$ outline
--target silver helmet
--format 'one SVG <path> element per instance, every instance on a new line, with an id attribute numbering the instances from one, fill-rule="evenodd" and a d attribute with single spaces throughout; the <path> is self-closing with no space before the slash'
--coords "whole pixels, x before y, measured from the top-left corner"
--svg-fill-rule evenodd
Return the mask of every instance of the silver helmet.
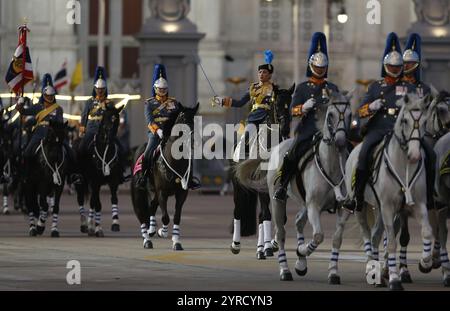
<path id="1" fill-rule="evenodd" d="M 166 89 L 168 88 L 168 84 L 167 80 L 162 77 L 160 77 L 160 78 L 156 80 L 153 86 L 155 88 L 161 88 Z"/>
<path id="2" fill-rule="evenodd" d="M 407 70 L 404 70 L 404 73 L 407 74 L 414 72 L 418 67 L 420 63 L 420 58 L 417 52 L 411 49 L 407 49 L 403 54 L 403 62 L 413 62 L 415 63 L 414 66 L 413 66 Z"/>
<path id="3" fill-rule="evenodd" d="M 397 51 L 393 50 L 387 54 L 386 55 L 383 60 L 383 63 L 385 71 L 391 76 L 395 78 L 401 75 L 401 71 L 396 74 L 388 70 L 387 65 L 396 66 L 402 66 L 403 64 L 403 59 L 401 54 Z"/>
<path id="4" fill-rule="evenodd" d="M 104 79 L 100 78 L 95 82 L 94 87 L 97 88 L 106 88 L 107 84 L 106 86 L 106 81 Z"/>
<path id="5" fill-rule="evenodd" d="M 48 95 L 51 96 L 56 94 L 56 91 L 53 86 L 49 85 L 48 85 L 44 88 L 43 93 L 44 95 Z"/>
<path id="6" fill-rule="evenodd" d="M 320 74 L 319 74 L 314 70 L 314 66 L 319 67 L 327 67 L 328 65 L 328 59 L 325 53 L 319 51 L 311 55 L 308 62 L 310 70 L 311 70 L 313 74 L 319 77 L 325 75 L 326 71 L 324 73 Z"/>

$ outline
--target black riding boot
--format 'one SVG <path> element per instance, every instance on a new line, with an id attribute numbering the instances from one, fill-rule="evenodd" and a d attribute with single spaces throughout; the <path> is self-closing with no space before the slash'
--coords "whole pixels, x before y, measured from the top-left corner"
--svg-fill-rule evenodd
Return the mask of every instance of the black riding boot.
<path id="1" fill-rule="evenodd" d="M 146 183 L 147 177 L 149 174 L 149 166 L 151 165 L 148 165 L 149 160 L 144 156 L 142 158 L 141 167 L 141 171 L 142 173 L 138 178 L 136 182 L 136 185 L 141 188 L 144 188 Z"/>
<path id="2" fill-rule="evenodd" d="M 365 186 L 367 182 L 368 178 L 368 175 L 365 170 L 360 169 L 356 169 L 355 176 L 355 182 L 354 199 L 348 201 L 343 204 L 343 208 L 346 209 L 352 213 L 356 210 L 357 211 L 361 211 L 363 207 L 364 201 L 364 196 Z"/>
<path id="3" fill-rule="evenodd" d="M 288 154 L 284 157 L 282 166 L 280 170 L 281 176 L 280 174 L 280 179 L 279 186 L 275 192 L 273 198 L 279 201 L 284 202 L 286 201 L 287 197 L 287 187 L 290 181 L 296 170 L 296 163 L 290 159 L 289 155 Z"/>

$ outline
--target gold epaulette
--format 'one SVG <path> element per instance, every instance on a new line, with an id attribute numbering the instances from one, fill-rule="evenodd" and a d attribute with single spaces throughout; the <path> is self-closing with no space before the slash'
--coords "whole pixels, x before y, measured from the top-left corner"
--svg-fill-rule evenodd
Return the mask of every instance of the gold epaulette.
<path id="1" fill-rule="evenodd" d="M 301 116 L 303 115 L 302 110 L 302 106 L 304 105 L 297 105 L 293 107 L 291 111 L 292 116 Z"/>

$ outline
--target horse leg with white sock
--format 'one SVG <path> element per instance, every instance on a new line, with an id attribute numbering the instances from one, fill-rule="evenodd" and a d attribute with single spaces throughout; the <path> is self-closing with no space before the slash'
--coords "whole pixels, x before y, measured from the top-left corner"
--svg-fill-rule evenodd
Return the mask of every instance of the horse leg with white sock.
<path id="1" fill-rule="evenodd" d="M 431 252 L 432 244 L 432 229 L 430 223 L 429 224 L 428 212 L 426 204 L 420 204 L 417 212 L 416 217 L 419 217 L 418 221 L 420 222 L 421 226 L 421 232 L 423 243 L 423 249 L 421 258 L 419 262 L 419 270 L 423 273 L 427 273 L 431 272 L 432 268 L 432 256 Z"/>
<path id="2" fill-rule="evenodd" d="M 157 233 L 159 238 L 167 238 L 168 236 L 168 227 L 170 220 L 170 218 L 167 211 L 167 196 L 163 196 L 162 194 L 159 194 L 159 200 L 158 198 L 160 208 L 162 213 L 162 221 L 163 227 L 158 229 Z"/>
<path id="3" fill-rule="evenodd" d="M 146 223 L 142 223 L 140 227 L 141 237 L 142 235 L 143 241 L 143 247 L 146 249 L 151 249 L 153 248 L 153 244 L 148 234 L 147 224 Z"/>
<path id="4" fill-rule="evenodd" d="M 109 187 L 110 187 L 111 196 L 112 212 L 112 220 L 111 231 L 115 232 L 119 232 L 120 230 L 119 216 L 118 201 L 117 193 L 118 187 L 116 184 L 110 183 Z"/>
<path id="5" fill-rule="evenodd" d="M 304 233 L 303 235 L 304 228 L 308 219 L 307 218 L 306 208 L 302 208 L 296 215 L 296 219 L 295 224 L 296 222 L 297 236 L 297 250 L 302 244 L 303 246 L 305 242 Z M 305 256 L 301 255 L 297 252 L 298 257 L 296 261 L 295 268 L 296 273 L 300 276 L 302 276 L 306 275 L 307 271 L 307 261 Z"/>
<path id="6" fill-rule="evenodd" d="M 181 214 L 183 205 L 187 197 L 188 191 L 186 191 L 176 192 L 175 197 L 176 201 L 175 206 L 175 211 L 173 221 L 174 222 L 172 234 L 173 250 L 178 251 L 184 250 L 181 244 L 180 239 L 180 230 Z"/>
<path id="7" fill-rule="evenodd" d="M 328 276 L 328 280 L 329 284 L 336 285 L 342 284 L 340 278 L 338 271 L 338 263 L 339 251 L 342 244 L 343 234 L 345 227 L 345 225 L 350 216 L 350 214 L 346 212 L 341 209 L 340 208 L 337 212 L 336 230 L 333 235 L 332 244 L 332 248 L 330 261 L 328 269 L 329 273 Z M 369 244 L 369 250 L 370 248 L 370 242 Z"/>
<path id="8" fill-rule="evenodd" d="M 55 190 L 55 194 L 51 203 L 53 204 L 52 215 L 51 238 L 52 237 L 60 237 L 60 234 L 58 229 L 59 211 L 60 200 L 61 194 L 63 190 L 61 186 L 61 188 Z"/>
<path id="9" fill-rule="evenodd" d="M 149 214 L 150 214 L 149 221 L 149 227 L 147 232 L 150 237 L 153 237 L 155 234 L 157 230 L 157 224 L 155 214 L 156 214 L 156 210 L 158 206 L 158 202 L 157 198 L 155 198 L 151 201 L 150 205 Z"/>
<path id="10" fill-rule="evenodd" d="M 37 224 L 36 229 L 38 235 L 42 235 L 45 229 L 45 226 L 48 215 L 48 206 L 46 197 L 42 196 L 41 195 L 39 200 L 40 208 L 40 213 Z"/>
<path id="11" fill-rule="evenodd" d="M 384 224 L 385 226 L 387 257 L 387 265 L 389 272 L 389 289 L 392 290 L 403 290 L 403 289 L 396 264 L 396 243 L 393 220 L 394 220 L 393 208 L 384 208 L 382 211 Z"/>
<path id="12" fill-rule="evenodd" d="M 285 203 L 282 203 L 276 200 L 271 200 L 272 210 L 272 215 L 275 225 L 275 238 L 277 243 L 279 247 L 278 255 L 278 259 L 280 275 L 280 281 L 292 281 L 293 278 L 288 266 L 286 253 L 285 248 L 286 231 L 285 229 L 286 207 Z"/>
<path id="13" fill-rule="evenodd" d="M 101 209 L 102 207 L 99 195 L 100 189 L 100 185 L 96 184 L 92 184 L 92 192 L 90 200 L 91 209 L 94 209 L 95 213 L 94 216 L 95 228 L 94 235 L 97 237 L 104 237 L 104 233 L 102 228 L 101 225 Z"/>

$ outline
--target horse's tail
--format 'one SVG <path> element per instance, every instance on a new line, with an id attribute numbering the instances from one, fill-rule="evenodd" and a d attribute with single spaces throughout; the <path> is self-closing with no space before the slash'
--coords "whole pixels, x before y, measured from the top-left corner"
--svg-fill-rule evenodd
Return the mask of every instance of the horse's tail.
<path id="1" fill-rule="evenodd" d="M 137 160 L 143 153 L 145 149 L 146 145 L 142 145 L 136 149 L 133 159 L 132 167 L 131 190 L 131 196 L 133 207 L 134 212 L 140 223 L 141 224 L 145 223 L 148 224 L 149 220 L 149 213 L 148 208 L 149 204 L 148 197 L 148 193 L 146 187 L 141 188 L 136 185 L 138 179 L 144 172 L 140 171 L 134 174 L 133 170 Z"/>
<path id="2" fill-rule="evenodd" d="M 260 192 L 268 193 L 269 189 L 267 183 L 267 171 L 264 171 L 259 168 L 260 165 L 263 160 L 259 159 L 249 159 L 237 164 L 234 168 L 235 177 L 238 182 L 246 188 Z"/>

